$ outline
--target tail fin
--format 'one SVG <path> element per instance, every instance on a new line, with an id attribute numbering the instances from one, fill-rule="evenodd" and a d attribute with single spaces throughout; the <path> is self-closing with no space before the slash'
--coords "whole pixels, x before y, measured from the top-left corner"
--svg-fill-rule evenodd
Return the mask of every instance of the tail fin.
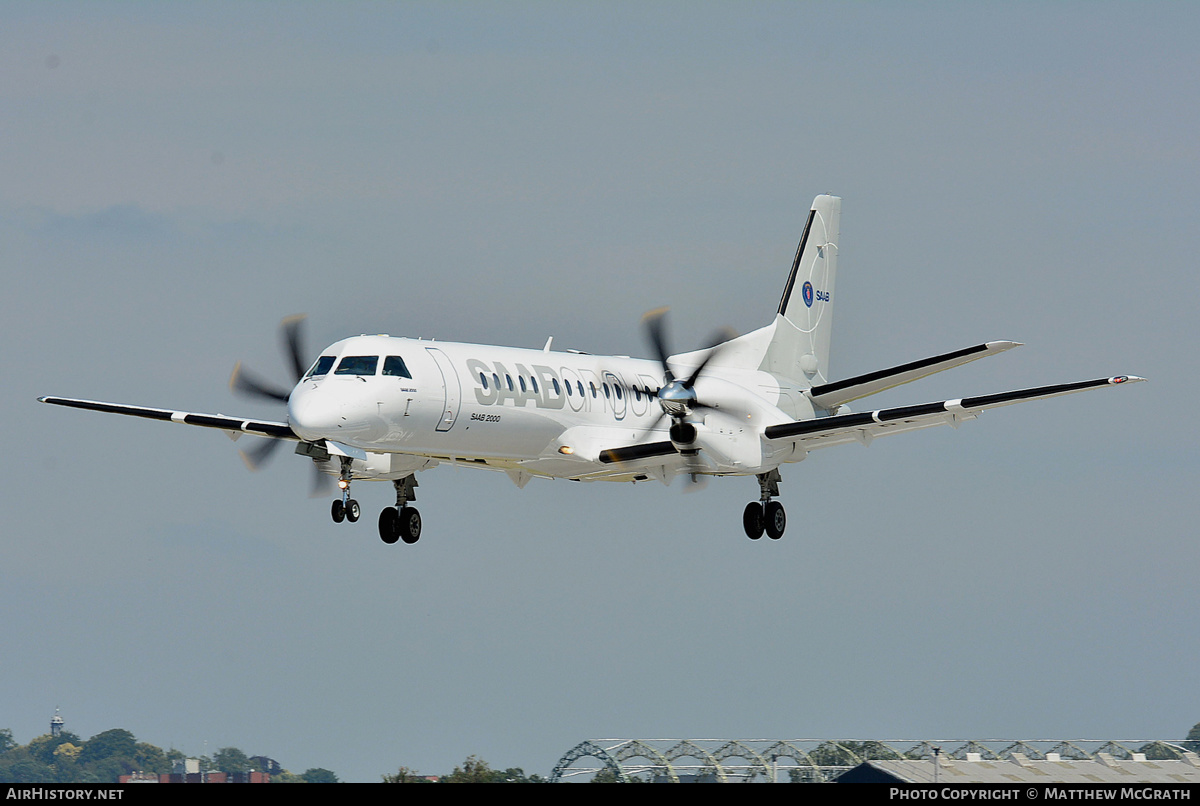
<path id="1" fill-rule="evenodd" d="M 799 380 L 803 378 L 811 384 L 825 383 L 829 377 L 828 368 L 839 236 L 841 197 L 822 195 L 814 199 L 778 309 L 774 335 L 767 353 L 765 368 L 774 373 Z"/>

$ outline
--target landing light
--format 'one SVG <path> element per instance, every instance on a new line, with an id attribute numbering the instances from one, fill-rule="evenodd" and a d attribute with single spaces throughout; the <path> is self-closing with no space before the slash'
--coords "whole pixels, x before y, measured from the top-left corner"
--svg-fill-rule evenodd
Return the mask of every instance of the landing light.
<path id="1" fill-rule="evenodd" d="M 565 455 L 573 455 L 574 451 L 571 446 L 563 446 L 559 448 L 559 453 Z"/>
<path id="2" fill-rule="evenodd" d="M 337 482 L 339 488 L 343 490 L 347 489 L 349 486 L 349 482 L 343 479 L 342 479 Z"/>

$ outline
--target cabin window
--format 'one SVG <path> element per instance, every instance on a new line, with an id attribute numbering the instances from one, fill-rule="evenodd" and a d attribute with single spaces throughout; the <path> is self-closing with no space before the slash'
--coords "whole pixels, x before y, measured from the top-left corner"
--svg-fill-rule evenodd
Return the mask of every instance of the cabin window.
<path id="1" fill-rule="evenodd" d="M 346 356 L 340 361 L 334 375 L 375 376 L 378 364 L 379 356 Z"/>
<path id="2" fill-rule="evenodd" d="M 635 401 L 640 402 L 641 398 L 641 395 L 639 387 L 634 386 L 633 389 L 635 396 Z"/>
<path id="3" fill-rule="evenodd" d="M 514 391 L 514 385 L 512 379 L 510 375 L 506 374 L 505 379 L 506 377 L 507 387 L 509 391 Z"/>
<path id="4" fill-rule="evenodd" d="M 479 376 L 483 389 L 486 390 L 489 388 L 487 379 L 484 373 L 480 371 Z"/>
<path id="5" fill-rule="evenodd" d="M 584 392 L 583 387 L 581 381 L 577 381 L 577 388 L 579 396 L 583 397 L 585 393 Z"/>
<path id="6" fill-rule="evenodd" d="M 622 390 L 620 385 L 614 383 L 614 389 L 616 396 L 617 400 L 622 400 Z"/>
<path id="7" fill-rule="evenodd" d="M 493 372 L 492 377 L 493 382 L 494 386 L 498 391 L 502 388 L 497 374 Z"/>
<path id="8" fill-rule="evenodd" d="M 610 390 L 608 384 L 604 383 L 602 387 L 606 399 L 610 399 Z"/>
<path id="9" fill-rule="evenodd" d="M 559 383 L 556 378 L 552 378 L 552 383 L 555 395 L 561 395 L 561 391 Z M 569 391 L 569 385 L 568 387 L 568 393 Z"/>
<path id="10" fill-rule="evenodd" d="M 532 389 L 535 394 L 540 394 L 536 378 L 531 376 L 530 380 Z"/>
<path id="11" fill-rule="evenodd" d="M 521 392 L 524 393 L 527 391 L 525 380 L 523 376 L 519 376 L 518 379 L 520 387 Z"/>
<path id="12" fill-rule="evenodd" d="M 401 356 L 387 356 L 385 359 L 382 374 L 386 376 L 394 376 L 407 378 L 411 379 L 412 377 Z"/>
<path id="13" fill-rule="evenodd" d="M 314 364 L 305 377 L 314 377 L 327 375 L 329 371 L 333 366 L 336 360 L 335 356 L 321 356 Z"/>
<path id="14" fill-rule="evenodd" d="M 589 381 L 589 387 L 592 397 L 595 398 L 597 397 L 597 389 L 594 382 Z"/>

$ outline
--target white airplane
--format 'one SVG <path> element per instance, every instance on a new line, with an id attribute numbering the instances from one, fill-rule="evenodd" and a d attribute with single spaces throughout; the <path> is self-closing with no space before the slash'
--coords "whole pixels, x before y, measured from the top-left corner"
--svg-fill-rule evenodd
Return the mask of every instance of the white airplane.
<path id="1" fill-rule="evenodd" d="M 541 350 L 363 335 L 332 343 L 305 372 L 299 344 L 300 317 L 284 320 L 283 332 L 297 383 L 289 392 L 254 379 L 236 367 L 230 385 L 237 390 L 287 403 L 287 420 L 278 422 L 56 397 L 39 398 L 45 403 L 167 421 L 269 438 L 247 461 L 255 463 L 284 441 L 296 442 L 295 453 L 311 458 L 318 470 L 337 477 L 342 495 L 331 503 L 332 520 L 357 522 L 362 511 L 350 492 L 352 480 L 392 481 L 396 504 L 381 511 L 378 530 L 384 543 L 417 542 L 423 525 L 415 501 L 416 473 L 444 463 L 502 471 L 520 488 L 534 477 L 579 481 L 670 482 L 674 477 L 755 476 L 759 482 L 760 497 L 746 506 L 742 521 L 748 538 L 781 538 L 787 525 L 784 508 L 777 500 L 781 465 L 803 461 L 810 451 L 945 424 L 955 426 L 999 406 L 1145 380 L 1125 375 L 852 414 L 847 403 L 1020 345 L 1012 341 L 995 341 L 847 379 L 831 380 L 829 368 L 841 198 L 822 194 L 814 200 L 775 317 L 769 325 L 739 337 L 724 336 L 705 350 L 669 355 L 661 310 L 645 316 L 655 360 L 552 351 L 550 339 Z"/>

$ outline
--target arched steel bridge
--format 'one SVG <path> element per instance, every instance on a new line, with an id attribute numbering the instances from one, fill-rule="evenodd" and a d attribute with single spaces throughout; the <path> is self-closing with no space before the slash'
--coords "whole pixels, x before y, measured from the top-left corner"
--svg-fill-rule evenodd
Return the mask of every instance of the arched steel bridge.
<path id="1" fill-rule="evenodd" d="M 1176 759 L 1192 748 L 1179 741 L 1148 740 L 1044 739 L 918 739 L 914 740 L 796 739 L 599 739 L 582 741 L 561 757 L 551 775 L 550 782 L 589 781 L 597 777 L 614 782 L 656 781 L 773 782 L 826 782 L 867 760 L 932 759 L 936 749 L 941 755 L 962 760 L 1011 760 L 1014 753 L 1035 760 L 1093 760 L 1102 752 L 1119 759 L 1133 759 L 1136 754 L 1151 759 Z"/>

